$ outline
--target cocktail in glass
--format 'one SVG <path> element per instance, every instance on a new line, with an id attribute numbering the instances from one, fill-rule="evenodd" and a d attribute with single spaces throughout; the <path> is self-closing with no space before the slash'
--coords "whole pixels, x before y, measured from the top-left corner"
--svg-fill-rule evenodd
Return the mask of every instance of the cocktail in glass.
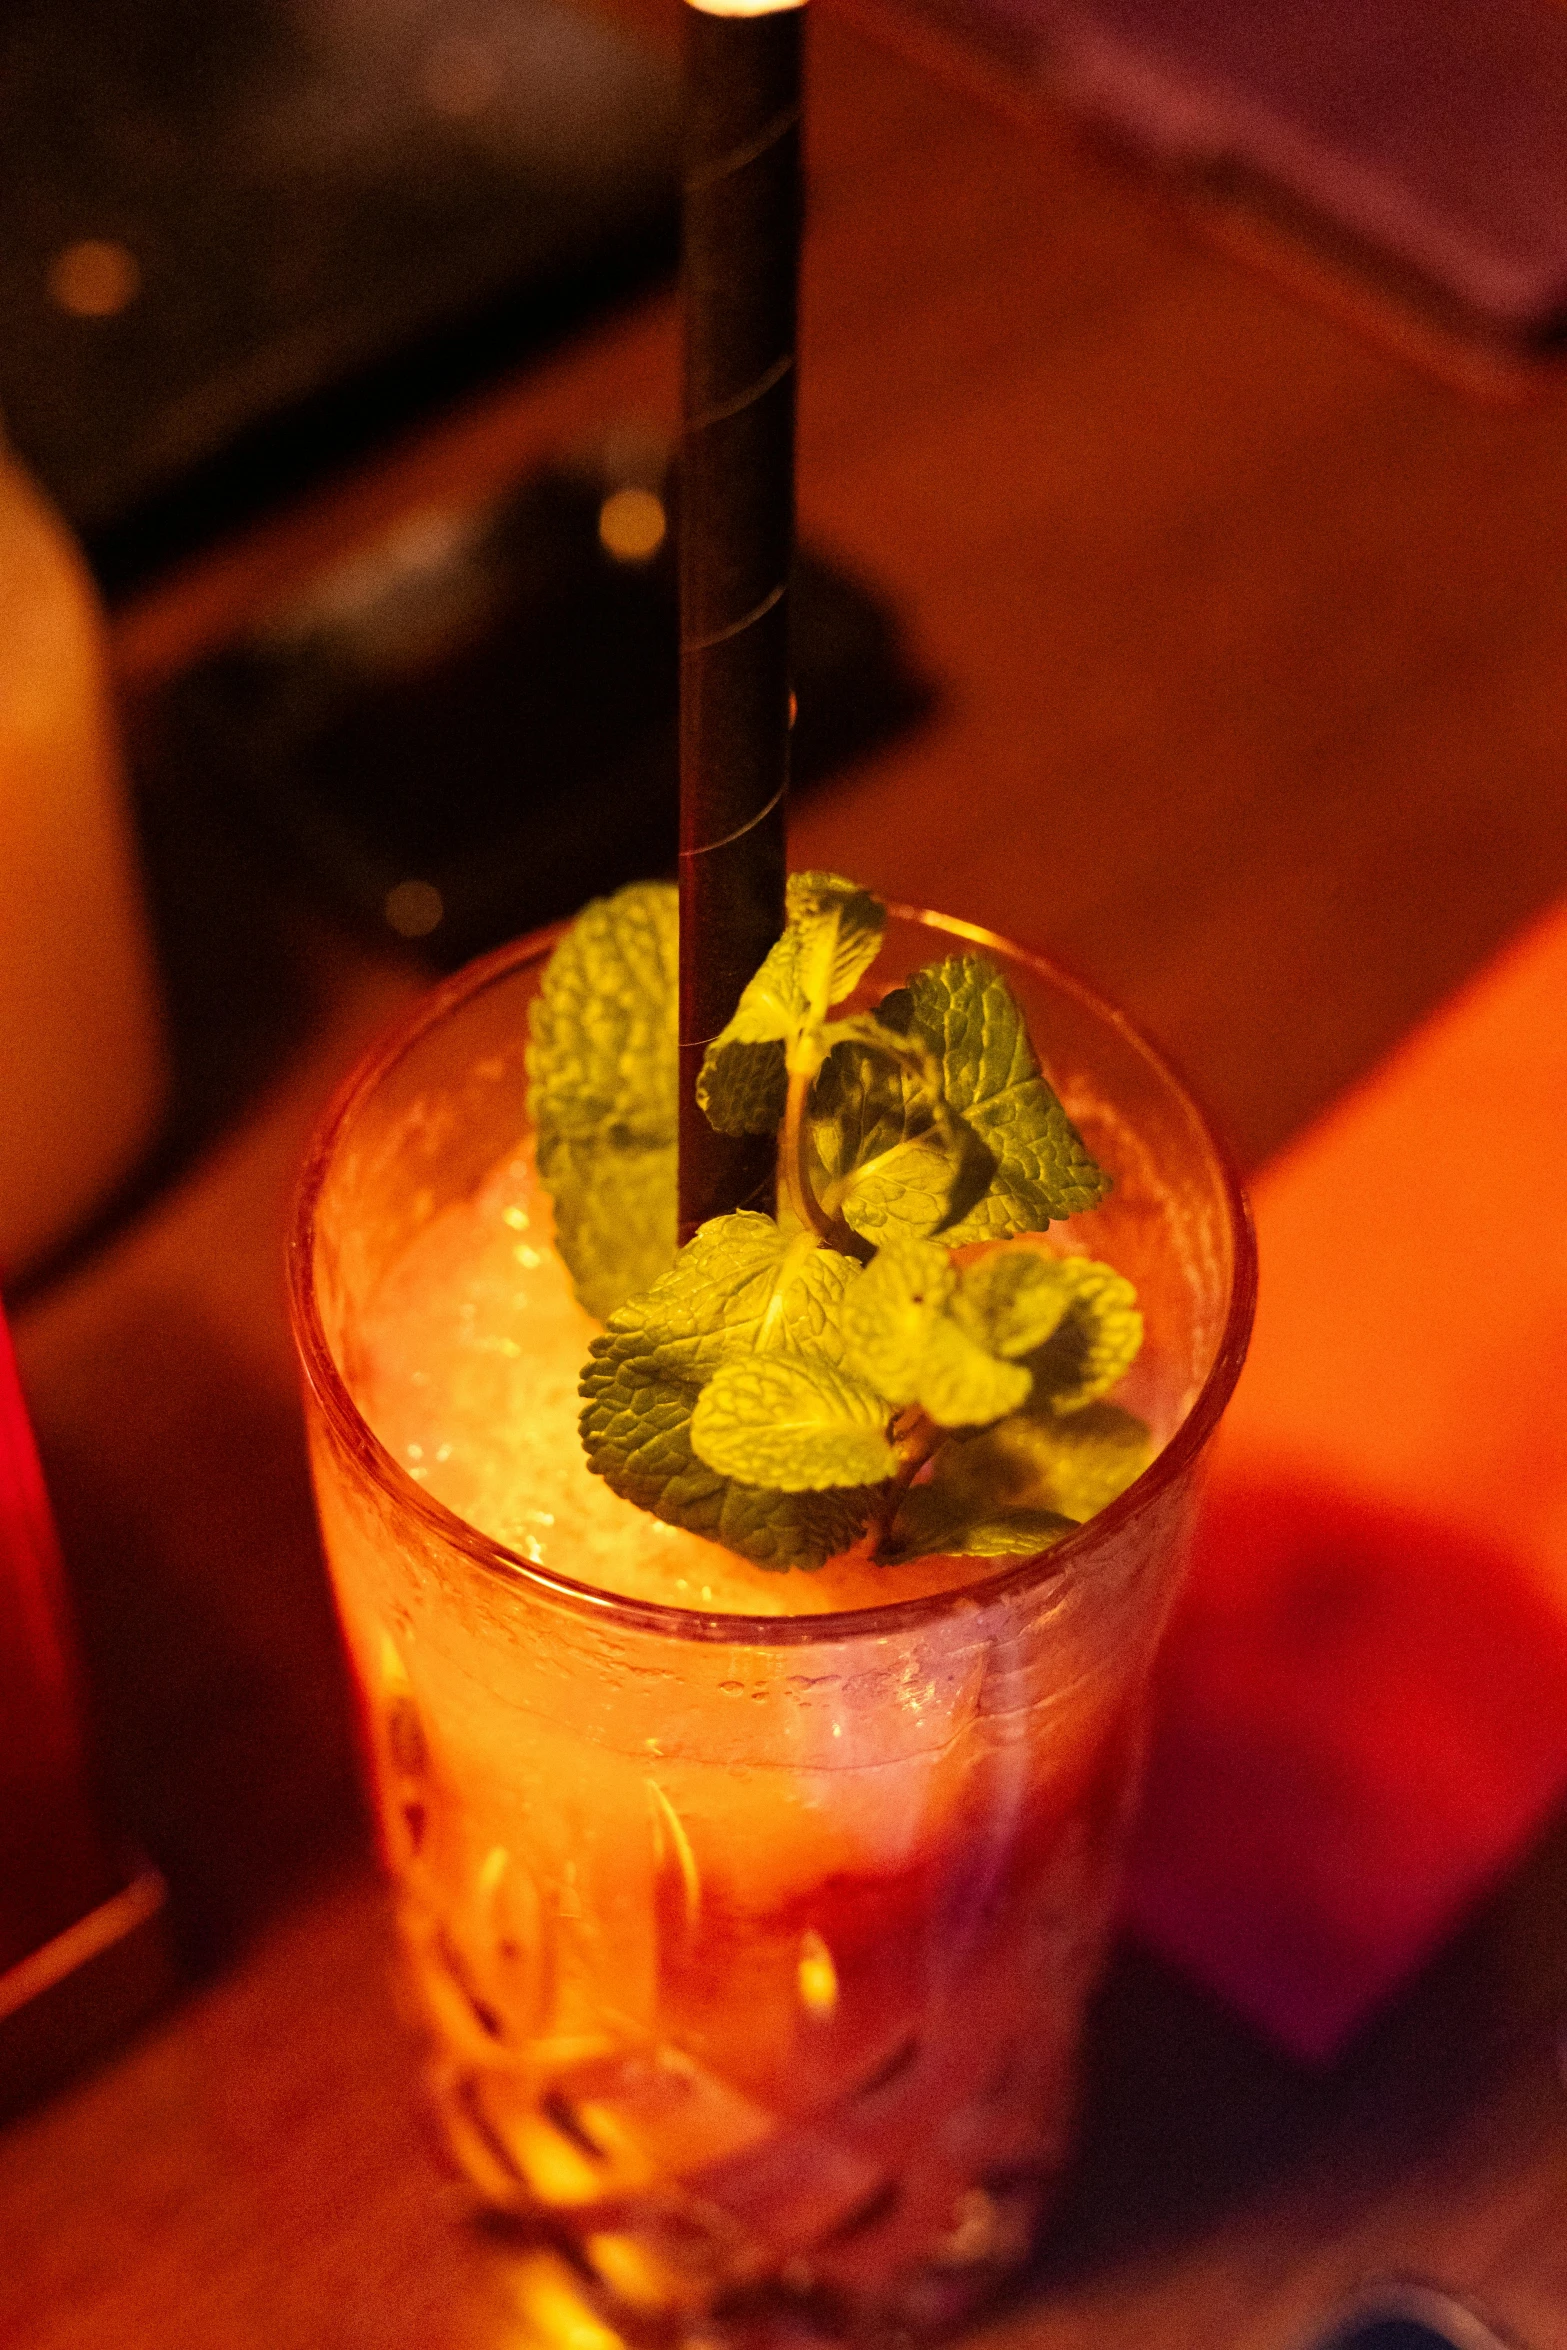
<path id="1" fill-rule="evenodd" d="M 1003 964 L 1052 1083 L 1115 1188 L 1102 1207 L 1051 1228 L 1050 1245 L 1111 1262 L 1138 1285 L 1148 1337 L 1117 1398 L 1152 1426 L 1158 1454 L 1130 1490 L 1056 1547 L 1030 1560 L 942 1560 L 775 1575 L 638 1513 L 588 1474 L 575 1441 L 576 1379 L 592 1332 L 553 1253 L 525 1125 L 527 1015 L 551 942 L 523 942 L 451 980 L 352 1080 L 322 1128 L 304 1179 L 290 1271 L 322 1525 L 362 1706 L 383 1838 L 447 2142 L 477 2194 L 562 2258 L 562 2276 L 624 2330 L 662 2337 L 785 2306 L 832 2330 L 941 2328 L 970 2311 L 1025 2257 L 1069 2146 L 1082 2011 L 1110 1934 L 1122 1837 L 1138 1779 L 1148 1671 L 1184 1562 L 1198 1461 L 1238 1371 L 1251 1314 L 1252 1257 L 1244 1210 L 1228 1167 L 1177 1081 L 1118 1015 L 1044 963 L 968 927 L 908 913 L 891 922 L 876 991 L 948 951 L 980 952 Z"/>

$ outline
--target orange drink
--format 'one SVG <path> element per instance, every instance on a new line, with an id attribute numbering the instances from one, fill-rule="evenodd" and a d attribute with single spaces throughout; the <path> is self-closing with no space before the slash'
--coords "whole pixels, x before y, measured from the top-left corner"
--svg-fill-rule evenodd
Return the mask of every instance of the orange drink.
<path id="1" fill-rule="evenodd" d="M 291 1265 L 324 1540 L 360 1688 L 383 1837 L 448 2144 L 480 2197 L 556 2252 L 604 2319 L 647 2335 L 785 2306 L 833 2329 L 950 2324 L 1023 2259 L 1069 2144 L 1081 2013 L 1109 1936 L 1123 1828 L 1137 1783 L 1146 1677 L 1181 1569 L 1196 1465 L 1240 1364 L 1252 1296 L 1250 1242 L 1234 1181 L 1182 1089 L 1121 1019 L 1047 966 L 958 925 L 895 918 L 884 951 L 892 980 L 958 943 L 1002 960 L 1058 1094 L 1115 1187 L 1103 1206 L 1051 1229 L 1050 1245 L 1108 1260 L 1138 1284 L 1148 1338 L 1121 1395 L 1154 1429 L 1153 1465 L 1101 1514 L 1036 1559 L 938 1559 L 774 1574 L 634 1509 L 588 1472 L 576 1437 L 577 1381 L 593 1331 L 556 1256 L 525 1122 L 527 1013 L 550 943 L 512 947 L 452 981 L 349 1083 L 307 1167 Z"/>

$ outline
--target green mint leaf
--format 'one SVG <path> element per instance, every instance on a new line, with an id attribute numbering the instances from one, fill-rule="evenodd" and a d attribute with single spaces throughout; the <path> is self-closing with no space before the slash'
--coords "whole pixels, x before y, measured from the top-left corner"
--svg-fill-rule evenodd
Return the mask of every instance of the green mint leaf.
<path id="1" fill-rule="evenodd" d="M 603 1322 L 625 1299 L 655 1282 L 673 1262 L 677 1241 L 677 1171 L 675 1143 L 642 1146 L 604 1141 L 574 1141 L 560 1136 L 537 1143 L 538 1175 L 553 1199 L 556 1243 L 584 1310 Z"/>
<path id="2" fill-rule="evenodd" d="M 1009 1361 L 1033 1353 L 1051 1337 L 1068 1312 L 1078 1292 L 1078 1283 L 1062 1262 L 1035 1248 L 1002 1247 L 965 1269 L 951 1310 L 958 1323 L 989 1351 Z"/>
<path id="3" fill-rule="evenodd" d="M 591 1348 L 593 1362 L 619 1357 L 648 1359 L 656 1376 L 704 1383 L 726 1357 L 740 1352 L 793 1347 L 841 1359 L 841 1318 L 845 1295 L 863 1275 L 853 1260 L 814 1245 L 814 1236 L 788 1241 L 770 1217 L 744 1210 L 703 1225 L 672 1266 L 646 1293 L 626 1302 Z"/>
<path id="4" fill-rule="evenodd" d="M 987 1275 L 981 1283 L 978 1304 L 967 1308 L 964 1298 L 975 1273 L 959 1274 L 939 1243 L 896 1241 L 884 1245 L 845 1301 L 842 1326 L 848 1366 L 899 1406 L 915 1403 L 940 1427 L 984 1425 L 1020 1408 L 1030 1396 L 1032 1376 L 1025 1364 L 1005 1359 L 1003 1349 L 990 1343 L 990 1324 L 1009 1342 L 1030 1334 L 1040 1318 L 1007 1304 L 1010 1294 L 1025 1295 L 1038 1281 L 1004 1284 Z"/>
<path id="5" fill-rule="evenodd" d="M 638 883 L 586 906 L 556 946 L 529 1014 L 528 1113 L 537 1129 L 582 1140 L 614 1130 L 642 1142 L 673 1140 L 677 1122 L 678 894 L 669 883 Z"/>
<path id="6" fill-rule="evenodd" d="M 1141 1349 L 1144 1327 L 1133 1284 L 1108 1265 L 1081 1256 L 1051 1260 L 1039 1252 L 1017 1252 L 1037 1255 L 1068 1288 L 1068 1308 L 1050 1337 L 1028 1357 L 1033 1380 L 1033 1408 L 1060 1415 L 1075 1414 L 1102 1397 L 1125 1375 Z"/>
<path id="7" fill-rule="evenodd" d="M 957 1161 L 944 1136 L 930 1128 L 853 1169 L 838 1206 L 845 1223 L 860 1237 L 877 1247 L 892 1237 L 924 1238 L 943 1225 L 959 1170 Z"/>
<path id="8" fill-rule="evenodd" d="M 678 970 L 678 893 L 660 883 L 635 885 L 587 906 L 556 947 L 530 1011 L 527 1069 L 539 1175 L 554 1202 L 557 1245 L 585 1309 L 599 1318 L 668 1269 L 676 1246 L 676 1034 Z"/>
<path id="9" fill-rule="evenodd" d="M 1147 1430 L 1102 1398 L 1135 1357 L 1142 1332 L 1132 1287 L 1107 1267 L 1024 1244 L 958 1269 L 945 1244 L 1012 1238 L 1095 1204 L 1108 1187 L 1042 1075 L 1005 980 L 979 956 L 952 956 L 886 997 L 878 1012 L 832 1016 L 875 960 L 886 918 L 875 897 L 833 874 L 791 877 L 787 927 L 704 1060 L 698 1095 L 715 1127 L 740 1134 L 786 1130 L 784 1225 L 746 1214 L 714 1220 L 675 1258 L 677 906 L 672 889 L 643 884 L 587 909 L 553 956 L 531 1017 L 527 1075 L 540 1174 L 555 1198 L 558 1242 L 584 1303 L 607 1320 L 583 1374 L 581 1430 L 590 1465 L 629 1501 L 771 1567 L 819 1566 L 897 1500 L 879 1555 L 888 1560 L 941 1551 L 996 1557 L 1036 1552 L 1119 1493 L 1149 1457 Z M 926 1429 L 955 1429 L 911 1489 L 899 1492 L 890 1420 L 917 1405 Z"/>
<path id="10" fill-rule="evenodd" d="M 1088 1519 L 1123 1492 L 1148 1464 L 1152 1450 L 1149 1432 L 1141 1421 L 1112 1404 L 1094 1404 L 1063 1420 L 1020 1412 L 972 1436 L 949 1440 L 935 1456 L 930 1479 L 907 1492 L 876 1555 L 889 1565 L 923 1555 L 1030 1555 Z"/>
<path id="11" fill-rule="evenodd" d="M 841 1314 L 846 1366 L 898 1406 L 916 1402 L 932 1329 L 956 1288 L 956 1275 L 945 1249 L 934 1243 L 901 1240 L 882 1247 L 845 1299 Z"/>
<path id="12" fill-rule="evenodd" d="M 839 1487 L 791 1494 L 720 1478 L 704 1470 L 716 1490 L 717 1502 L 710 1524 L 701 1523 L 705 1507 L 693 1493 L 686 1503 L 689 1515 L 675 1521 L 702 1533 L 770 1571 L 815 1570 L 854 1545 L 864 1532 L 878 1497 L 876 1487 Z"/>
<path id="13" fill-rule="evenodd" d="M 895 1058 L 854 1038 L 834 1042 L 817 1079 L 810 1101 L 812 1139 L 824 1199 L 860 1165 L 904 1144 L 919 1110 L 910 1102 L 904 1072 Z"/>
<path id="14" fill-rule="evenodd" d="M 956 955 L 917 973 L 882 1003 L 879 1016 L 890 1026 L 921 1035 L 940 1063 L 945 1102 L 991 1153 L 997 1165 L 987 1193 L 946 1229 L 945 1237 L 954 1244 L 1043 1229 L 1048 1222 L 1095 1206 L 1110 1188 L 1041 1072 L 1028 1040 L 1022 1012 L 1001 974 L 982 957 Z"/>
<path id="15" fill-rule="evenodd" d="M 780 1040 L 751 1041 L 734 1036 L 734 1023 L 707 1049 L 696 1086 L 697 1101 L 715 1130 L 731 1135 L 775 1133 L 784 1115 L 788 1084 L 785 1044 Z"/>
<path id="16" fill-rule="evenodd" d="M 798 976 L 799 937 L 788 930 L 773 945 L 761 966 L 744 988 L 734 1015 L 709 1050 L 710 1057 L 727 1039 L 752 1045 L 787 1041 L 807 1014 L 808 1004 Z"/>
<path id="17" fill-rule="evenodd" d="M 842 1358 L 841 1318 L 846 1297 L 862 1274 L 855 1261 L 815 1245 L 811 1234 L 791 1240 L 765 1215 L 742 1213 L 705 1224 L 661 1280 L 617 1309 L 593 1344 L 582 1380 L 581 1433 L 589 1466 L 625 1498 L 663 1519 L 720 1542 L 768 1567 L 816 1567 L 855 1541 L 870 1514 L 875 1495 L 859 1486 L 793 1494 L 763 1489 L 729 1478 L 698 1458 L 691 1443 L 691 1420 L 704 1387 L 727 1360 L 798 1353 L 830 1366 Z"/>
<path id="18" fill-rule="evenodd" d="M 645 1381 L 639 1365 L 622 1363 L 583 1388 L 591 1396 L 582 1416 L 583 1435 L 589 1461 L 619 1495 L 659 1518 L 721 1544 L 769 1570 L 815 1569 L 853 1544 L 863 1531 L 876 1499 L 874 1490 L 848 1487 L 786 1495 L 719 1475 L 696 1457 L 690 1441 L 691 1416 L 701 1390 L 674 1381 Z"/>
<path id="19" fill-rule="evenodd" d="M 1019 1409 L 1030 1395 L 1031 1379 L 1027 1367 L 999 1360 L 965 1332 L 953 1318 L 941 1314 L 932 1325 L 920 1371 L 918 1401 L 929 1418 L 941 1427 L 983 1426 Z"/>
<path id="20" fill-rule="evenodd" d="M 876 1550 L 876 1564 L 896 1565 L 931 1556 L 1032 1557 L 1075 1530 L 1075 1520 L 1052 1511 L 1023 1508 L 1008 1511 L 977 1496 L 970 1502 L 932 1484 L 913 1488 L 903 1499 L 890 1531 Z"/>
<path id="21" fill-rule="evenodd" d="M 877 1246 L 891 1238 L 925 1238 L 968 1209 L 986 1190 L 996 1164 L 972 1130 L 949 1114 L 941 1098 L 938 1067 L 922 1040 L 907 1040 L 869 1016 L 831 1024 L 826 1035 L 836 1037 L 811 1096 L 812 1147 L 822 1205 L 829 1217 L 838 1216 L 860 1237 Z"/>
<path id="22" fill-rule="evenodd" d="M 1052 1449 L 1049 1482 L 1055 1505 L 1074 1520 L 1085 1522 L 1119 1496 L 1147 1466 L 1152 1456 L 1152 1439 L 1145 1422 L 1118 1406 L 1100 1401 L 1048 1426 Z"/>
<path id="23" fill-rule="evenodd" d="M 899 1458 L 886 1433 L 890 1407 L 872 1388 L 826 1360 L 785 1353 L 763 1353 L 726 1360 L 703 1389 L 691 1420 L 690 1440 L 697 1458 L 724 1476 L 787 1493 L 878 1484 L 895 1473 Z"/>
<path id="24" fill-rule="evenodd" d="M 786 919 L 800 941 L 800 975 L 808 999 L 828 1008 L 844 999 L 876 958 L 886 928 L 886 909 L 873 894 L 837 875 L 817 870 L 790 875 L 786 888 Z"/>
<path id="25" fill-rule="evenodd" d="M 707 1049 L 697 1085 L 697 1100 L 716 1129 L 736 1134 L 773 1132 L 784 1115 L 789 1068 L 800 1062 L 812 1074 L 828 1046 L 821 1033 L 830 1007 L 848 994 L 877 954 L 886 922 L 885 910 L 871 894 L 832 874 L 808 872 L 788 878 L 786 928 L 744 990 L 733 1017 Z"/>

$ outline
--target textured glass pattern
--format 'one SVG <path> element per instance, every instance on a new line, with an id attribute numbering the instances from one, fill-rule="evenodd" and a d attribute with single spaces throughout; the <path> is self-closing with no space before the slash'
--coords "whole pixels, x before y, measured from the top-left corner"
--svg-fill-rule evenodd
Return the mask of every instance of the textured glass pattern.
<path id="1" fill-rule="evenodd" d="M 446 1204 L 469 1198 L 521 1143 L 520 1039 L 538 959 L 514 951 L 448 988 L 433 1017 L 387 1053 L 342 1104 L 309 1174 L 294 1270 L 323 1530 L 360 1687 L 384 1844 L 446 2142 L 480 2199 L 568 2258 L 547 2273 L 618 2324 L 662 2327 L 784 2300 L 825 2324 L 942 2327 L 972 2308 L 1025 2256 L 1069 2145 L 1081 2011 L 1107 1944 L 1120 1846 L 1139 1771 L 1145 1680 L 1181 1568 L 1196 1460 L 1233 1376 L 1250 1296 L 1236 1197 L 1194 1113 L 1144 1048 L 1096 1007 L 1025 962 L 1010 970 L 1058 1083 L 1119 1186 L 1069 1242 L 1123 1265 L 1143 1289 L 1151 1337 L 1129 1401 L 1152 1422 L 1164 1451 L 1132 1491 L 1055 1552 L 906 1600 L 887 1569 L 884 1607 L 802 1616 L 705 1615 L 580 1587 L 609 1572 L 590 1558 L 508 1551 L 450 1513 L 414 1467 L 385 1453 L 354 1405 L 371 1388 L 376 1300 Z M 947 949 L 909 925 L 898 944 L 907 962 Z M 769 1577 L 763 1605 L 786 1606 L 788 1578 Z M 529 1363 L 526 1316 L 506 1338 Z"/>

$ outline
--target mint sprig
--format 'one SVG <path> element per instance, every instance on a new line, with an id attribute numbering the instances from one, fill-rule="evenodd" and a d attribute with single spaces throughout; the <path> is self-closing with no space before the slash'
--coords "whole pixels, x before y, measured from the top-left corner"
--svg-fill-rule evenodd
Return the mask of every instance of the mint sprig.
<path id="1" fill-rule="evenodd" d="M 1147 1462 L 1147 1429 L 1104 1399 L 1136 1355 L 1142 1332 L 1132 1287 L 1108 1265 L 1054 1255 L 1036 1238 L 1050 1221 L 1096 1204 L 1109 1187 L 1044 1077 L 1003 975 L 979 955 L 948 956 L 874 1003 L 859 995 L 881 942 L 886 913 L 871 894 L 833 874 L 806 873 L 789 882 L 787 926 L 707 1054 L 697 1096 L 714 1125 L 733 1133 L 780 1132 L 779 1220 L 745 1212 L 712 1221 L 675 1257 L 675 892 L 643 884 L 591 907 L 561 942 L 534 1010 L 528 1062 L 540 1173 L 555 1198 L 558 1242 L 584 1304 L 606 1322 L 583 1375 L 582 1435 L 590 1466 L 632 1502 L 771 1567 L 814 1567 L 854 1544 L 885 1564 L 932 1552 L 999 1556 L 1040 1550 L 1110 1500 Z M 953 1254 L 976 1240 L 994 1244 L 978 1259 Z"/>

